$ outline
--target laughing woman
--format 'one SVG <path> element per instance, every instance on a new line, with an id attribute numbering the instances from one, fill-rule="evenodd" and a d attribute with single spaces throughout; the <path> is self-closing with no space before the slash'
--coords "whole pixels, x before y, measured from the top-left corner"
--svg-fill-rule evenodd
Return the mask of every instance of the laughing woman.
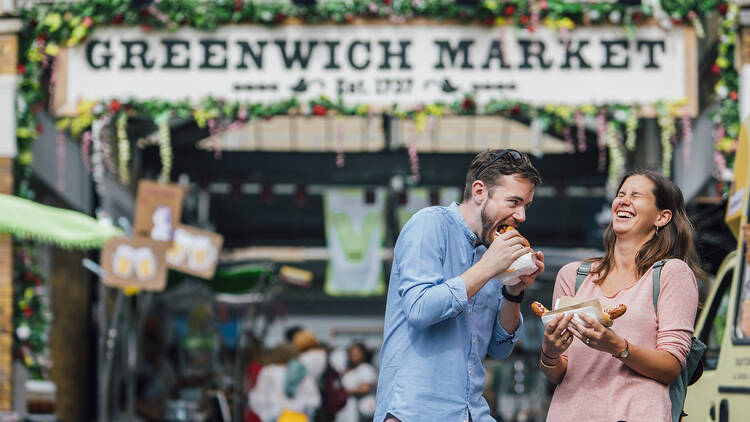
<path id="1" fill-rule="evenodd" d="M 553 320 L 546 327 L 541 353 L 541 369 L 550 381 L 557 385 L 548 414 L 547 422 L 581 421 L 600 422 L 671 421 L 671 405 L 668 388 L 685 365 L 690 346 L 699 297 L 696 276 L 705 279 L 697 263 L 697 256 L 693 243 L 693 228 L 686 214 L 683 196 L 680 190 L 673 182 L 653 171 L 630 172 L 623 180 L 611 205 L 612 221 L 604 234 L 605 252 L 603 257 L 586 260 L 591 270 L 576 291 L 576 276 L 582 262 L 569 263 L 558 272 L 552 302 L 563 296 L 599 300 L 604 308 L 624 303 L 629 310 L 609 328 L 584 315 L 586 325 L 571 321 L 571 315 Z M 652 275 L 655 263 L 667 260 L 661 268 L 657 313 L 654 308 Z"/>

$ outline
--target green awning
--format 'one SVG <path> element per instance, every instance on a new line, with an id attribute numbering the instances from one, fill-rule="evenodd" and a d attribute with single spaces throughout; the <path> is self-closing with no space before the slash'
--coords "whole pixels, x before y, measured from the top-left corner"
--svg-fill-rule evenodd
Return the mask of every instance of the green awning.
<path id="1" fill-rule="evenodd" d="M 80 212 L 57 208 L 41 204 L 12 195 L 0 194 L 0 233 L 6 233 L 19 237 L 52 244 L 65 249 L 89 249 L 100 248 L 105 241 L 114 236 L 122 236 L 123 232 L 115 227 L 99 223 L 96 219 Z"/>

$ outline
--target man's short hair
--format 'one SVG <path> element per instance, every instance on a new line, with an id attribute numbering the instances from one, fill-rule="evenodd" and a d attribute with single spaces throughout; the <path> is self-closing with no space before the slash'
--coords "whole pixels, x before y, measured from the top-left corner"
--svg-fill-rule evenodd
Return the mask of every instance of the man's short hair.
<path id="1" fill-rule="evenodd" d="M 464 201 L 471 198 L 472 184 L 477 180 L 481 180 L 490 192 L 497 185 L 502 175 L 516 175 L 529 181 L 535 187 L 541 184 L 541 177 L 537 169 L 532 165 L 530 160 L 527 155 L 514 150 L 502 149 L 497 149 L 493 150 L 487 150 L 476 155 L 468 169 L 463 196 Z"/>

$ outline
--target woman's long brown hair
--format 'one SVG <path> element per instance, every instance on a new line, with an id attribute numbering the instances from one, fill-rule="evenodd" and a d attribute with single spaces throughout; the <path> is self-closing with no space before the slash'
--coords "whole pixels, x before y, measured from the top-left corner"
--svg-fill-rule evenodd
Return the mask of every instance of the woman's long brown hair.
<path id="1" fill-rule="evenodd" d="M 641 277 L 657 262 L 661 260 L 675 258 L 686 262 L 695 275 L 700 287 L 702 281 L 708 281 L 708 275 L 701 269 L 693 238 L 694 228 L 686 213 L 683 195 L 679 187 L 670 180 L 658 173 L 648 170 L 634 170 L 625 175 L 618 188 L 617 193 L 630 176 L 640 175 L 648 178 L 654 185 L 652 192 L 655 198 L 655 204 L 658 210 L 669 209 L 672 214 L 672 219 L 647 241 L 636 254 L 635 261 L 637 272 L 637 278 Z M 603 240 L 605 251 L 604 257 L 590 259 L 590 261 L 599 263 L 591 272 L 598 276 L 595 282 L 600 284 L 615 267 L 614 251 L 616 237 L 611 221 L 604 233 Z"/>

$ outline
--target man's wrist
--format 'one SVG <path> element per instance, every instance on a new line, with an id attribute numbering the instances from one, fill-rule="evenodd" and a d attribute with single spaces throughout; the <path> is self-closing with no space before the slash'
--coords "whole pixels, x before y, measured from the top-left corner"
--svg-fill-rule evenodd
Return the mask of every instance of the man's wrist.
<path id="1" fill-rule="evenodd" d="M 516 296 L 522 296 L 524 292 L 525 288 L 524 288 L 522 283 L 512 286 L 510 286 L 504 285 L 505 290 L 509 295 Z"/>
<path id="2" fill-rule="evenodd" d="M 524 288 L 517 289 L 521 291 L 515 292 L 510 290 L 513 286 L 509 287 L 504 284 L 501 290 L 502 296 L 506 299 L 511 302 L 520 304 L 522 302 L 524 295 Z"/>

